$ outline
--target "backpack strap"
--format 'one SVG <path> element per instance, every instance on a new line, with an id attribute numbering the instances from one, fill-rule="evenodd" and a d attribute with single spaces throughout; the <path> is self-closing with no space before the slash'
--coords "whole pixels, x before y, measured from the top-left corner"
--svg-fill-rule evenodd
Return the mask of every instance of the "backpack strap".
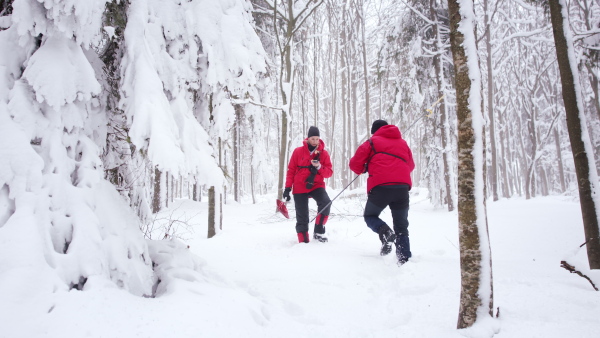
<path id="1" fill-rule="evenodd" d="M 394 154 L 389 153 L 385 152 L 377 152 L 374 146 L 373 142 L 371 138 L 369 138 L 369 142 L 371 146 L 372 152 L 373 150 L 373 155 L 371 156 L 367 162 L 367 167 L 373 157 L 378 154 L 383 154 L 391 156 L 399 159 L 405 162 L 406 163 L 408 163 L 405 159 L 401 157 Z"/>

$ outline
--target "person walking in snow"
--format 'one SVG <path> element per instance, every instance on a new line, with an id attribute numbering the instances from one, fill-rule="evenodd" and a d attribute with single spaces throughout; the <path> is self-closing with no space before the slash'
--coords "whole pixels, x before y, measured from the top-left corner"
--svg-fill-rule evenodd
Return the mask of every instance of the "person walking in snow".
<path id="1" fill-rule="evenodd" d="M 317 215 L 314 227 L 314 239 L 323 242 L 329 241 L 325 235 L 325 227 L 330 211 L 330 199 L 325 189 L 325 184 L 324 179 L 331 177 L 333 173 L 332 166 L 329 154 L 325 149 L 325 144 L 320 138 L 320 133 L 317 127 L 311 126 L 308 131 L 307 138 L 303 141 L 303 145 L 295 149 L 289 161 L 283 198 L 289 201 L 291 191 L 293 194 L 296 213 L 296 230 L 299 243 L 309 243 L 309 237 L 308 230 L 309 216 L 308 201 L 311 196 L 317 203 L 319 214 Z"/>
<path id="2" fill-rule="evenodd" d="M 359 147 L 349 163 L 350 169 L 357 174 L 368 172 L 367 187 L 368 197 L 364 212 L 364 218 L 368 227 L 378 234 L 382 244 L 380 251 L 381 256 L 389 254 L 395 240 L 396 252 L 399 264 L 403 264 L 408 261 L 411 256 L 408 227 L 409 194 L 412 184 L 410 175 L 415 166 L 411 150 L 401 135 L 399 128 L 393 125 L 389 125 L 385 120 L 375 120 L 372 125 L 371 132 L 372 136 Z M 389 205 L 392 214 L 394 231 L 379 217 L 381 213 Z"/>

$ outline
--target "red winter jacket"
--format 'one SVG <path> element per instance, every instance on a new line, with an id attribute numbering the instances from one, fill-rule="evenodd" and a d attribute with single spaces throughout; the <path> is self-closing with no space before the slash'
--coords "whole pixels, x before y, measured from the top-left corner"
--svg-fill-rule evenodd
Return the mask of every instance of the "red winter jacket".
<path id="1" fill-rule="evenodd" d="M 321 139 L 317 148 L 311 156 L 308 147 L 307 138 L 303 142 L 303 146 L 296 148 L 293 152 L 288 165 L 285 188 L 292 187 L 293 194 L 307 193 L 318 188 L 325 188 L 325 184 L 324 179 L 331 177 L 333 173 L 331 161 L 328 152 L 324 150 L 325 144 Z M 307 166 L 312 166 L 311 161 L 317 154 L 317 150 L 320 154 L 320 161 L 321 167 L 314 179 L 314 186 L 310 189 L 306 189 L 306 180 L 310 174 L 310 170 Z"/>
<path id="2" fill-rule="evenodd" d="M 394 125 L 385 125 L 378 129 L 372 137 L 361 145 L 349 162 L 350 169 L 357 174 L 364 173 L 365 164 L 368 164 L 368 170 L 367 191 L 369 192 L 375 187 L 381 185 L 393 185 L 406 184 L 412 188 L 412 181 L 410 175 L 415 166 L 411 150 L 404 139 L 402 139 L 400 131 L 398 127 Z"/>

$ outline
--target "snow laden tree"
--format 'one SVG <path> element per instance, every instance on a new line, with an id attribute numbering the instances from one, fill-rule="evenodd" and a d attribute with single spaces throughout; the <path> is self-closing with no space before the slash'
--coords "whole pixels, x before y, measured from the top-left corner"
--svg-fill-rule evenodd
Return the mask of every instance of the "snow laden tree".
<path id="1" fill-rule="evenodd" d="M 119 133 L 112 133 L 104 160 L 109 171 L 117 167 L 132 205 L 146 224 L 176 196 L 181 198 L 183 186 L 193 185 L 191 198 L 196 198 L 202 185 L 213 187 L 214 201 L 223 201 L 222 197 L 227 159 L 221 160 L 221 144 L 226 144 L 235 117 L 233 99 L 257 95 L 262 76 L 265 72 L 264 52 L 251 24 L 251 4 L 242 0 L 214 1 L 202 0 L 189 2 L 150 0 L 112 3 L 107 7 L 106 22 L 110 33 L 106 45 L 118 44 L 118 49 L 113 58 L 106 58 L 105 71 L 110 84 L 106 102 L 113 117 L 111 127 Z M 246 112 L 261 124 L 260 112 Z M 213 219 L 221 220 L 220 208 L 216 208 Z M 113 172 L 106 176 L 114 177 Z"/>
<path id="2" fill-rule="evenodd" d="M 85 289 L 89 286 L 115 285 L 137 295 L 152 295 L 153 273 L 147 245 L 139 232 L 137 219 L 110 183 L 103 178 L 104 170 L 100 156 L 107 137 L 107 119 L 102 100 L 102 85 L 97 72 L 102 62 L 90 47 L 98 45 L 106 1 L 60 1 L 14 0 L 10 15 L 1 17 L 5 30 L 0 31 L 0 264 L 4 271 L 0 289 L 0 298 L 29 295 L 19 301 L 23 306 L 60 292 Z"/>
<path id="3" fill-rule="evenodd" d="M 586 117 L 584 113 L 577 62 L 570 30 L 566 3 L 562 0 L 548 0 L 559 68 L 561 77 L 562 94 L 566 112 L 569 136 L 575 164 L 581 208 L 582 212 L 589 265 L 591 269 L 600 269 L 600 236 L 598 214 L 600 206 L 600 196 L 598 176 L 593 155 L 593 149 L 587 129 Z"/>
<path id="4" fill-rule="evenodd" d="M 450 23 L 450 40 L 454 63 L 458 127 L 458 204 L 461 280 L 461 291 L 459 315 L 457 327 L 461 329 L 471 327 L 478 321 L 493 315 L 493 292 L 491 258 L 485 202 L 484 120 L 481 109 L 481 80 L 475 34 L 475 17 L 472 0 L 448 0 Z"/>

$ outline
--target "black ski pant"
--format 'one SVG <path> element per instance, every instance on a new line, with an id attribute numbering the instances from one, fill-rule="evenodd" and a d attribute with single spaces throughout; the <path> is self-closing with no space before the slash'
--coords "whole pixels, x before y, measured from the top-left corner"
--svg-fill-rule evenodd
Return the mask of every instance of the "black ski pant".
<path id="1" fill-rule="evenodd" d="M 387 224 L 379 218 L 382 211 L 389 205 L 393 220 L 393 228 L 396 235 L 396 248 L 404 258 L 410 258 L 411 256 L 408 227 L 409 193 L 409 185 L 384 185 L 373 188 L 369 193 L 364 213 L 364 218 L 367 226 L 378 234 L 381 227 Z"/>
<path id="2" fill-rule="evenodd" d="M 330 210 L 331 205 L 329 196 L 324 188 L 318 188 L 307 193 L 297 194 L 293 194 L 296 212 L 296 229 L 297 233 L 308 231 L 309 215 L 309 206 L 308 208 L 309 197 L 311 197 L 317 202 L 318 210 L 319 211 L 323 210 L 320 215 L 317 216 L 315 224 L 315 233 L 324 233 L 325 231 L 324 226 L 327 220 Z M 323 208 L 328 204 L 330 204 L 324 209 Z"/>

